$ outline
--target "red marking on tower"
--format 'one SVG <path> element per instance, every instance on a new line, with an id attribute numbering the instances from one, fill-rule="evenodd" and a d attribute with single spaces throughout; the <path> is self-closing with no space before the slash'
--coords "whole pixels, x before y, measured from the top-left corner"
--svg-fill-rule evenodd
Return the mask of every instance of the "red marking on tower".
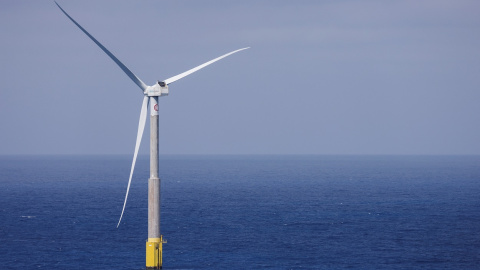
<path id="1" fill-rule="evenodd" d="M 157 111 L 158 111 L 158 104 L 155 104 L 154 106 L 154 110 Z"/>

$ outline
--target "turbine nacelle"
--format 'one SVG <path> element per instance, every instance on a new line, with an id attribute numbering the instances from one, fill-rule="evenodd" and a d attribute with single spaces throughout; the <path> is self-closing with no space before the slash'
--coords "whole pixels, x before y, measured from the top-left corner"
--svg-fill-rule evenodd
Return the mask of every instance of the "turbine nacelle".
<path id="1" fill-rule="evenodd" d="M 144 94 L 151 97 L 156 96 L 167 96 L 169 92 L 168 89 L 168 85 L 164 82 L 157 81 L 157 83 L 151 86 L 147 86 L 146 91 L 145 89 Z"/>

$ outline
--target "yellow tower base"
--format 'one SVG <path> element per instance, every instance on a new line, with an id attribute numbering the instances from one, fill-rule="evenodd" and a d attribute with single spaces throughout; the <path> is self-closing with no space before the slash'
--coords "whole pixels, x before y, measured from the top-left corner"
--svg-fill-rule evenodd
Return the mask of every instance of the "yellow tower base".
<path id="1" fill-rule="evenodd" d="M 163 240 L 163 236 L 159 237 L 161 238 L 148 238 L 148 240 L 146 243 L 146 265 L 147 269 L 161 269 L 162 267 L 162 246 L 164 242 Z"/>

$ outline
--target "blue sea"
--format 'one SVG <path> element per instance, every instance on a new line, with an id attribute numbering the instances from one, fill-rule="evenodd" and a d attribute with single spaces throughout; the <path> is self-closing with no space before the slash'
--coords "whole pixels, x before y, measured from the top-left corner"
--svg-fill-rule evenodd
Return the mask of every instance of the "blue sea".
<path id="1" fill-rule="evenodd" d="M 480 156 L 198 156 L 162 156 L 160 160 L 162 233 L 167 242 L 164 246 L 164 269 L 480 269 Z M 0 156 L 0 269 L 144 269 L 147 232 L 147 185 L 149 169 L 148 156 L 139 157 L 121 227 L 116 227 L 122 208 L 130 168 L 131 156 Z"/>

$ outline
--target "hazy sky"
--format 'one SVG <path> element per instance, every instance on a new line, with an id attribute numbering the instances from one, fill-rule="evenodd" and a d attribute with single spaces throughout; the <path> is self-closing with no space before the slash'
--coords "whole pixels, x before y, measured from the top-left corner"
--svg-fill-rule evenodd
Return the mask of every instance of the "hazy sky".
<path id="1" fill-rule="evenodd" d="M 147 84 L 168 78 L 227 52 L 248 46 L 252 49 L 240 52 L 170 85 L 170 96 L 160 98 L 160 154 L 480 154 L 480 1 L 244 1 L 77 1 L 57 0 L 63 8 Z M 142 97 L 140 89 L 84 34 L 50 1 L 1 0 L 0 5 L 0 154 L 133 154 Z M 148 148 L 148 124 L 140 152 L 146 155 Z"/>

